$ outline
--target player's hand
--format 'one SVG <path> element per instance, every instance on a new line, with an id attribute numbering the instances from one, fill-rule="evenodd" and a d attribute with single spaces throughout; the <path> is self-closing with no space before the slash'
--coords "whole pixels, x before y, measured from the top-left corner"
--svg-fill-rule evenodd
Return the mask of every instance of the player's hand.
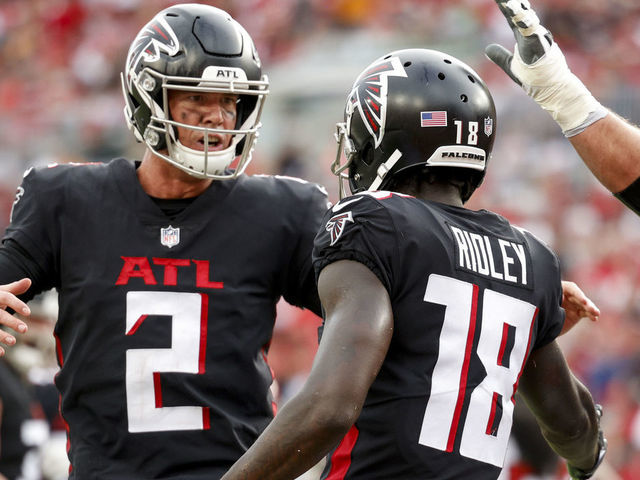
<path id="1" fill-rule="evenodd" d="M 528 0 L 496 0 L 497 5 L 505 17 L 514 34 L 516 45 L 513 52 L 497 44 L 490 44 L 485 50 L 487 57 L 501 68 L 531 97 L 545 110 L 550 113 L 554 120 L 559 124 L 566 136 L 572 136 L 580 132 L 593 122 L 602 118 L 607 114 L 607 110 L 599 104 L 584 85 L 570 70 L 562 52 L 547 29 L 543 26 Z"/>
<path id="2" fill-rule="evenodd" d="M 597 307 L 574 282 L 566 281 L 562 281 L 562 287 L 563 293 L 562 302 L 562 306 L 566 312 L 564 325 L 560 334 L 561 336 L 570 330 L 584 318 L 588 319 L 595 322 L 599 319 L 600 311 Z"/>
<path id="3" fill-rule="evenodd" d="M 544 57 L 551 48 L 556 45 L 550 32 L 540 24 L 539 19 L 527 0 L 520 1 L 506 0 L 496 0 L 497 5 L 505 17 L 514 34 L 516 45 L 513 53 L 500 45 L 494 44 L 489 45 L 485 50 L 486 56 L 506 72 L 517 84 L 522 86 L 526 89 L 531 87 L 536 80 L 533 76 L 530 67 Z M 516 55 L 514 68 L 515 73 L 511 67 L 514 60 L 514 54 Z M 564 56 L 559 52 L 563 61 Z M 568 69 L 565 62 L 564 67 Z"/>
<path id="4" fill-rule="evenodd" d="M 30 308 L 16 296 L 26 292 L 31 287 L 31 279 L 25 278 L 9 284 L 0 285 L 0 325 L 6 326 L 19 333 L 25 333 L 27 330 L 27 326 L 23 321 L 6 311 L 8 307 L 24 316 L 30 315 Z M 0 342 L 10 346 L 16 344 L 16 338 L 7 331 L 0 329 Z M 4 348 L 0 347 L 0 356 L 3 356 L 5 352 Z"/>

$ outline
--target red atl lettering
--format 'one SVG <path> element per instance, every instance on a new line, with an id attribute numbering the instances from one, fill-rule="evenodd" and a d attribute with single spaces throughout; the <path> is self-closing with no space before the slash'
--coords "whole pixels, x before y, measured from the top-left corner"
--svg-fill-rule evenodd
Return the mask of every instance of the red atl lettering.
<path id="1" fill-rule="evenodd" d="M 124 260 L 124 264 L 116 283 L 116 285 L 124 285 L 128 284 L 130 278 L 143 278 L 145 285 L 156 285 L 157 283 L 148 260 L 146 257 L 120 257 Z"/>
<path id="2" fill-rule="evenodd" d="M 163 258 L 152 258 L 153 265 L 163 266 L 163 285 L 168 286 L 176 286 L 178 282 L 178 267 L 188 267 L 195 263 L 195 283 L 197 288 L 218 289 L 222 289 L 224 286 L 223 282 L 210 281 L 210 262 L 206 260 L 172 259 Z M 151 264 L 146 257 L 123 257 L 122 258 L 124 262 L 120 273 L 116 281 L 116 285 L 128 285 L 130 278 L 141 278 L 145 285 L 157 285 L 158 283 L 152 269 Z"/>
<path id="3" fill-rule="evenodd" d="M 175 259 L 157 258 L 153 258 L 153 262 L 157 265 L 161 265 L 165 266 L 164 273 L 164 285 L 169 285 L 173 286 L 177 285 L 177 267 L 190 265 L 190 261 L 186 259 Z"/>
<path id="4" fill-rule="evenodd" d="M 196 265 L 196 286 L 202 288 L 223 289 L 223 282 L 211 282 L 209 279 L 209 271 L 210 273 L 209 261 L 192 260 Z"/>

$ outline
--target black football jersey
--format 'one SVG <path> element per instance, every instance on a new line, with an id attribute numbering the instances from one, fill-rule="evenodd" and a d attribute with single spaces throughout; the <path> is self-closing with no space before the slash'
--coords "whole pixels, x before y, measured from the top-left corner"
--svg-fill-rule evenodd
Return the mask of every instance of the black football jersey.
<path id="1" fill-rule="evenodd" d="M 359 419 L 330 456 L 322 478 L 357 480 L 497 479 L 502 467 L 511 427 L 515 392 L 529 353 L 555 339 L 564 323 L 559 265 L 555 253 L 529 233 L 513 227 L 503 217 L 487 211 L 474 211 L 389 192 L 363 193 L 341 201 L 326 213 L 323 227 L 316 238 L 313 256 L 317 275 L 327 264 L 344 259 L 359 261 L 375 273 L 390 295 L 394 317 L 394 332 L 384 363 L 369 391 Z"/>
<path id="2" fill-rule="evenodd" d="M 68 427 L 71 479 L 218 479 L 250 445 L 274 416 L 271 392 L 272 374 L 266 358 L 279 299 L 320 312 L 310 254 L 314 238 L 328 205 L 326 193 L 318 186 L 297 179 L 269 176 L 241 176 L 234 180 L 216 181 L 171 221 L 140 187 L 133 164 L 121 158 L 106 164 L 59 165 L 30 171 L 22 181 L 4 242 L 14 245 L 41 268 L 35 289 L 58 288 L 60 308 L 55 332 L 61 369 L 55 381 L 61 393 L 61 410 Z"/>

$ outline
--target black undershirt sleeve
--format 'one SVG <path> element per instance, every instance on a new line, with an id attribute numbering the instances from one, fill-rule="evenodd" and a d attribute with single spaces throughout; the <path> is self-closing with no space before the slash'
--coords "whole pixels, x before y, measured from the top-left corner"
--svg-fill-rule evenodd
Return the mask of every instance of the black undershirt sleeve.
<path id="1" fill-rule="evenodd" d="M 630 185 L 623 190 L 617 193 L 613 195 L 617 198 L 629 208 L 637 214 L 640 215 L 640 177 Z"/>

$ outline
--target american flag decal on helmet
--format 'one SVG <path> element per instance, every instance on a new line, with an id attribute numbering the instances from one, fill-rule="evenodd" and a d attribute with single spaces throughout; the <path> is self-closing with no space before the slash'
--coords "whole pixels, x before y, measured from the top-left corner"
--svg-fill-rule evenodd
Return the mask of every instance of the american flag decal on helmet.
<path id="1" fill-rule="evenodd" d="M 350 123 L 352 115 L 356 108 L 360 113 L 361 117 L 369 132 L 374 138 L 376 148 L 380 144 L 384 135 L 386 121 L 388 80 L 389 76 L 406 77 L 406 72 L 398 57 L 390 57 L 373 64 L 364 72 L 360 76 L 355 82 L 348 101 L 348 122 Z"/>
<path id="2" fill-rule="evenodd" d="M 330 233 L 331 239 L 330 245 L 333 246 L 338 240 L 341 236 L 344 231 L 347 222 L 353 222 L 353 216 L 351 210 L 334 216 L 327 222 L 325 229 Z"/>

